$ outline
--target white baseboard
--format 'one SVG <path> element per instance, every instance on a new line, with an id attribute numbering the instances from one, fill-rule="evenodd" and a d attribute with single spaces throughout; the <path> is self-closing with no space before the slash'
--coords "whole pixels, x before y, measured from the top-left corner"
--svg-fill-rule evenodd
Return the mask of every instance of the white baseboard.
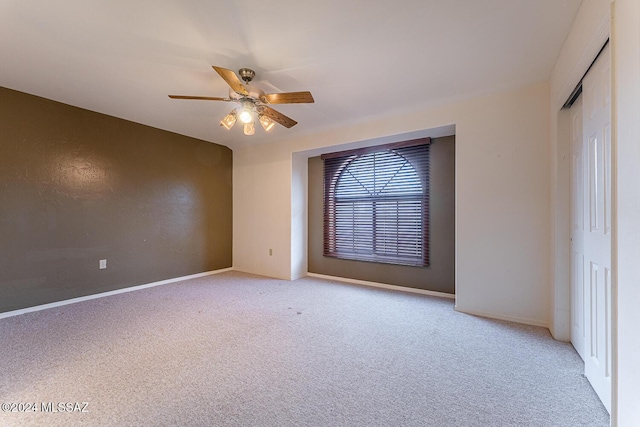
<path id="1" fill-rule="evenodd" d="M 394 285 L 368 281 L 332 276 L 314 273 L 307 273 L 307 276 L 312 277 L 326 279 L 361 285 L 374 287 L 405 292 L 432 296 L 453 299 L 455 299 L 455 295 L 447 293 L 426 290 Z"/>
<path id="2" fill-rule="evenodd" d="M 153 287 L 181 281 L 217 274 L 233 270 L 233 267 L 211 271 L 159 281 L 105 292 L 60 301 L 21 309 L 0 313 L 0 319 L 6 318 L 32 312 L 63 306 L 80 302 L 114 295 Z"/>
<path id="3" fill-rule="evenodd" d="M 458 306 L 454 307 L 455 311 L 466 314 L 487 318 L 506 321 L 533 326 L 543 327 L 548 329 L 549 327 L 548 322 L 532 319 L 510 316 L 499 315 L 491 313 L 487 313 L 479 311 L 462 309 L 461 310 Z"/>

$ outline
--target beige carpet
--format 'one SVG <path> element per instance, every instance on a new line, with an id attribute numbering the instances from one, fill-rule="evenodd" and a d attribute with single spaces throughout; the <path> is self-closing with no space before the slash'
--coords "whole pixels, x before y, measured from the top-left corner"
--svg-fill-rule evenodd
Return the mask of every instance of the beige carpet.
<path id="1" fill-rule="evenodd" d="M 37 413 L 0 412 L 0 426 L 492 426 L 609 426 L 608 414 L 582 374 L 581 359 L 569 344 L 554 341 L 547 330 L 474 317 L 455 312 L 451 300 L 342 284 L 310 277 L 291 282 L 232 272 L 84 302 L 0 320 L 0 403 L 35 403 Z M 41 412 L 45 410 L 60 410 L 59 402 L 63 409 L 89 412 Z"/>

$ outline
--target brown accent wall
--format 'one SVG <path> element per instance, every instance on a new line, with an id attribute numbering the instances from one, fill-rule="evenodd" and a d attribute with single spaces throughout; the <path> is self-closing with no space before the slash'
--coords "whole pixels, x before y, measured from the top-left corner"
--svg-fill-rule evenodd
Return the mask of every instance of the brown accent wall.
<path id="1" fill-rule="evenodd" d="M 232 266 L 232 151 L 226 147 L 164 131 L 0 87 L 0 313 L 13 310 Z M 107 269 L 99 270 L 99 259 L 107 259 Z"/>
<path id="2" fill-rule="evenodd" d="M 308 271 L 314 273 L 388 284 L 455 294 L 455 138 L 451 136 L 431 140 L 430 155 L 430 266 L 425 268 L 346 260 L 342 260 L 323 256 L 323 163 L 320 157 L 309 158 L 308 166 L 309 228 Z"/>

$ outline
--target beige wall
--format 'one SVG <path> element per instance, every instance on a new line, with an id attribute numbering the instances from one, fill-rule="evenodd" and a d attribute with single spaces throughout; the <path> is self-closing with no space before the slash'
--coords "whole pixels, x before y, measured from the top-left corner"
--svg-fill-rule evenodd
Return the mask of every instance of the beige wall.
<path id="1" fill-rule="evenodd" d="M 0 88 L 0 303 L 0 312 L 4 312 L 223 268 L 231 266 L 232 190 L 231 174 L 232 154 L 228 148 L 141 125 L 7 89 Z M 99 270 L 99 259 L 107 259 L 107 269 Z"/>
<path id="2" fill-rule="evenodd" d="M 306 273 L 306 231 L 306 191 L 300 191 L 300 185 L 307 173 L 307 158 L 326 152 L 368 144 L 390 142 L 407 135 L 414 137 L 431 136 L 430 132 L 455 125 L 456 146 L 456 307 L 462 311 L 545 326 L 549 324 L 550 277 L 549 260 L 550 242 L 549 89 L 545 82 L 497 94 L 479 97 L 436 108 L 427 108 L 402 115 L 381 117 L 310 135 L 294 137 L 271 144 L 256 145 L 234 151 L 234 267 L 243 271 L 275 277 L 294 279 Z"/>
<path id="3" fill-rule="evenodd" d="M 320 157 L 309 158 L 308 175 L 308 271 L 312 273 L 396 285 L 453 294 L 455 289 L 455 136 L 431 139 L 430 149 L 429 190 L 429 249 L 430 263 L 429 267 L 414 267 L 338 259 L 323 256 L 323 163 Z"/>

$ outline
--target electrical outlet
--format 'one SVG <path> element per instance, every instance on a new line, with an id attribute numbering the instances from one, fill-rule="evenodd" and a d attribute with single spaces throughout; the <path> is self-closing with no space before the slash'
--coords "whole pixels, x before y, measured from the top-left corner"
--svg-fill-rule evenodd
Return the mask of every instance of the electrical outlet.
<path id="1" fill-rule="evenodd" d="M 99 261 L 99 268 L 102 269 L 106 269 L 107 267 L 107 260 L 105 259 L 103 259 Z"/>
<path id="2" fill-rule="evenodd" d="M 273 255 L 273 251 L 270 247 L 269 252 L 269 256 L 272 256 Z"/>

